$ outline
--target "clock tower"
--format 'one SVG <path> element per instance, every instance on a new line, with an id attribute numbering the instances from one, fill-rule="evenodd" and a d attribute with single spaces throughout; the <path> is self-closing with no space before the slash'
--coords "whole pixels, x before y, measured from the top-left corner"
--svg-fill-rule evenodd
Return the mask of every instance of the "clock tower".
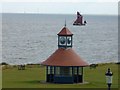
<path id="1" fill-rule="evenodd" d="M 66 26 L 66 24 L 62 29 L 57 35 L 58 35 L 58 49 L 49 57 L 44 61 L 41 64 L 46 66 L 46 82 L 57 83 L 62 83 L 66 84 L 73 83 L 84 83 L 83 67 L 90 65 L 86 62 L 76 53 L 75 52 L 72 48 L 72 38 L 73 34 L 70 31 Z"/>
<path id="2" fill-rule="evenodd" d="M 58 48 L 67 48 L 65 49 L 69 48 L 72 48 L 72 37 L 73 35 L 66 26 L 66 24 L 62 29 L 57 35 L 58 35 Z"/>

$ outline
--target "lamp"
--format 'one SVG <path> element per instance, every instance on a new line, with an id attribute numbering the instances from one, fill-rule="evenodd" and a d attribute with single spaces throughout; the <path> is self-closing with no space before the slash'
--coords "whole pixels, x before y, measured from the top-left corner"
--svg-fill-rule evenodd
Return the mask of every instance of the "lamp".
<path id="1" fill-rule="evenodd" d="M 110 88 L 112 84 L 112 78 L 113 74 L 110 70 L 110 69 L 109 67 L 106 73 L 105 72 L 106 78 L 106 82 L 108 86 L 108 90 L 110 90 Z"/>

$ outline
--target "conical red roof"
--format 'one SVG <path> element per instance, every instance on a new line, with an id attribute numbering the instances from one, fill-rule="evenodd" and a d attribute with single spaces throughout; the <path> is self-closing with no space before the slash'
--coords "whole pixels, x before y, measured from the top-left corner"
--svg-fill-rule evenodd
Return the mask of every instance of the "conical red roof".
<path id="1" fill-rule="evenodd" d="M 63 27 L 62 30 L 57 34 L 60 35 L 73 35 L 67 27 Z"/>
<path id="2" fill-rule="evenodd" d="M 82 60 L 79 56 L 79 55 L 76 54 L 72 48 L 67 49 L 61 48 L 58 49 L 45 61 L 40 64 L 44 65 L 57 66 L 88 66 L 88 63 Z"/>

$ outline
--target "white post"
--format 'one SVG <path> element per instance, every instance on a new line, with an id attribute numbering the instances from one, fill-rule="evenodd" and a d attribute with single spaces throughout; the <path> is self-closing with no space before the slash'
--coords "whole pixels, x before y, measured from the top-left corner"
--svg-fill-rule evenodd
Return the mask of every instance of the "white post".
<path id="1" fill-rule="evenodd" d="M 105 75 L 106 75 L 106 82 L 108 86 L 108 90 L 110 90 L 110 88 L 112 84 L 112 78 L 113 74 L 110 70 L 110 68 L 108 68 L 108 70 Z"/>

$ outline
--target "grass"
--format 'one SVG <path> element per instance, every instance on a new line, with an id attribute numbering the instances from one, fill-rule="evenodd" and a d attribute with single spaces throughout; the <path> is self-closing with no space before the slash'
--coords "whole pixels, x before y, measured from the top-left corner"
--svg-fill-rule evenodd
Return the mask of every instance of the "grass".
<path id="1" fill-rule="evenodd" d="M 0 66 L 0 89 L 2 89 L 2 68 Z"/>
<path id="2" fill-rule="evenodd" d="M 114 75 L 113 76 L 113 81 L 112 88 L 118 88 L 118 64 L 110 63 L 112 64 L 99 64 L 97 68 L 95 69 L 90 69 L 89 67 L 85 67 L 84 70 L 84 79 L 86 82 L 90 82 L 87 84 L 56 84 L 48 83 L 44 83 L 46 78 L 45 72 L 45 68 L 44 66 L 34 65 L 32 68 L 28 67 L 27 66 L 26 70 L 18 70 L 17 67 L 13 67 L 5 69 L 1 72 L 3 72 L 2 75 L 2 88 L 107 88 L 106 82 L 105 79 L 105 73 L 108 67 L 110 67 Z"/>

